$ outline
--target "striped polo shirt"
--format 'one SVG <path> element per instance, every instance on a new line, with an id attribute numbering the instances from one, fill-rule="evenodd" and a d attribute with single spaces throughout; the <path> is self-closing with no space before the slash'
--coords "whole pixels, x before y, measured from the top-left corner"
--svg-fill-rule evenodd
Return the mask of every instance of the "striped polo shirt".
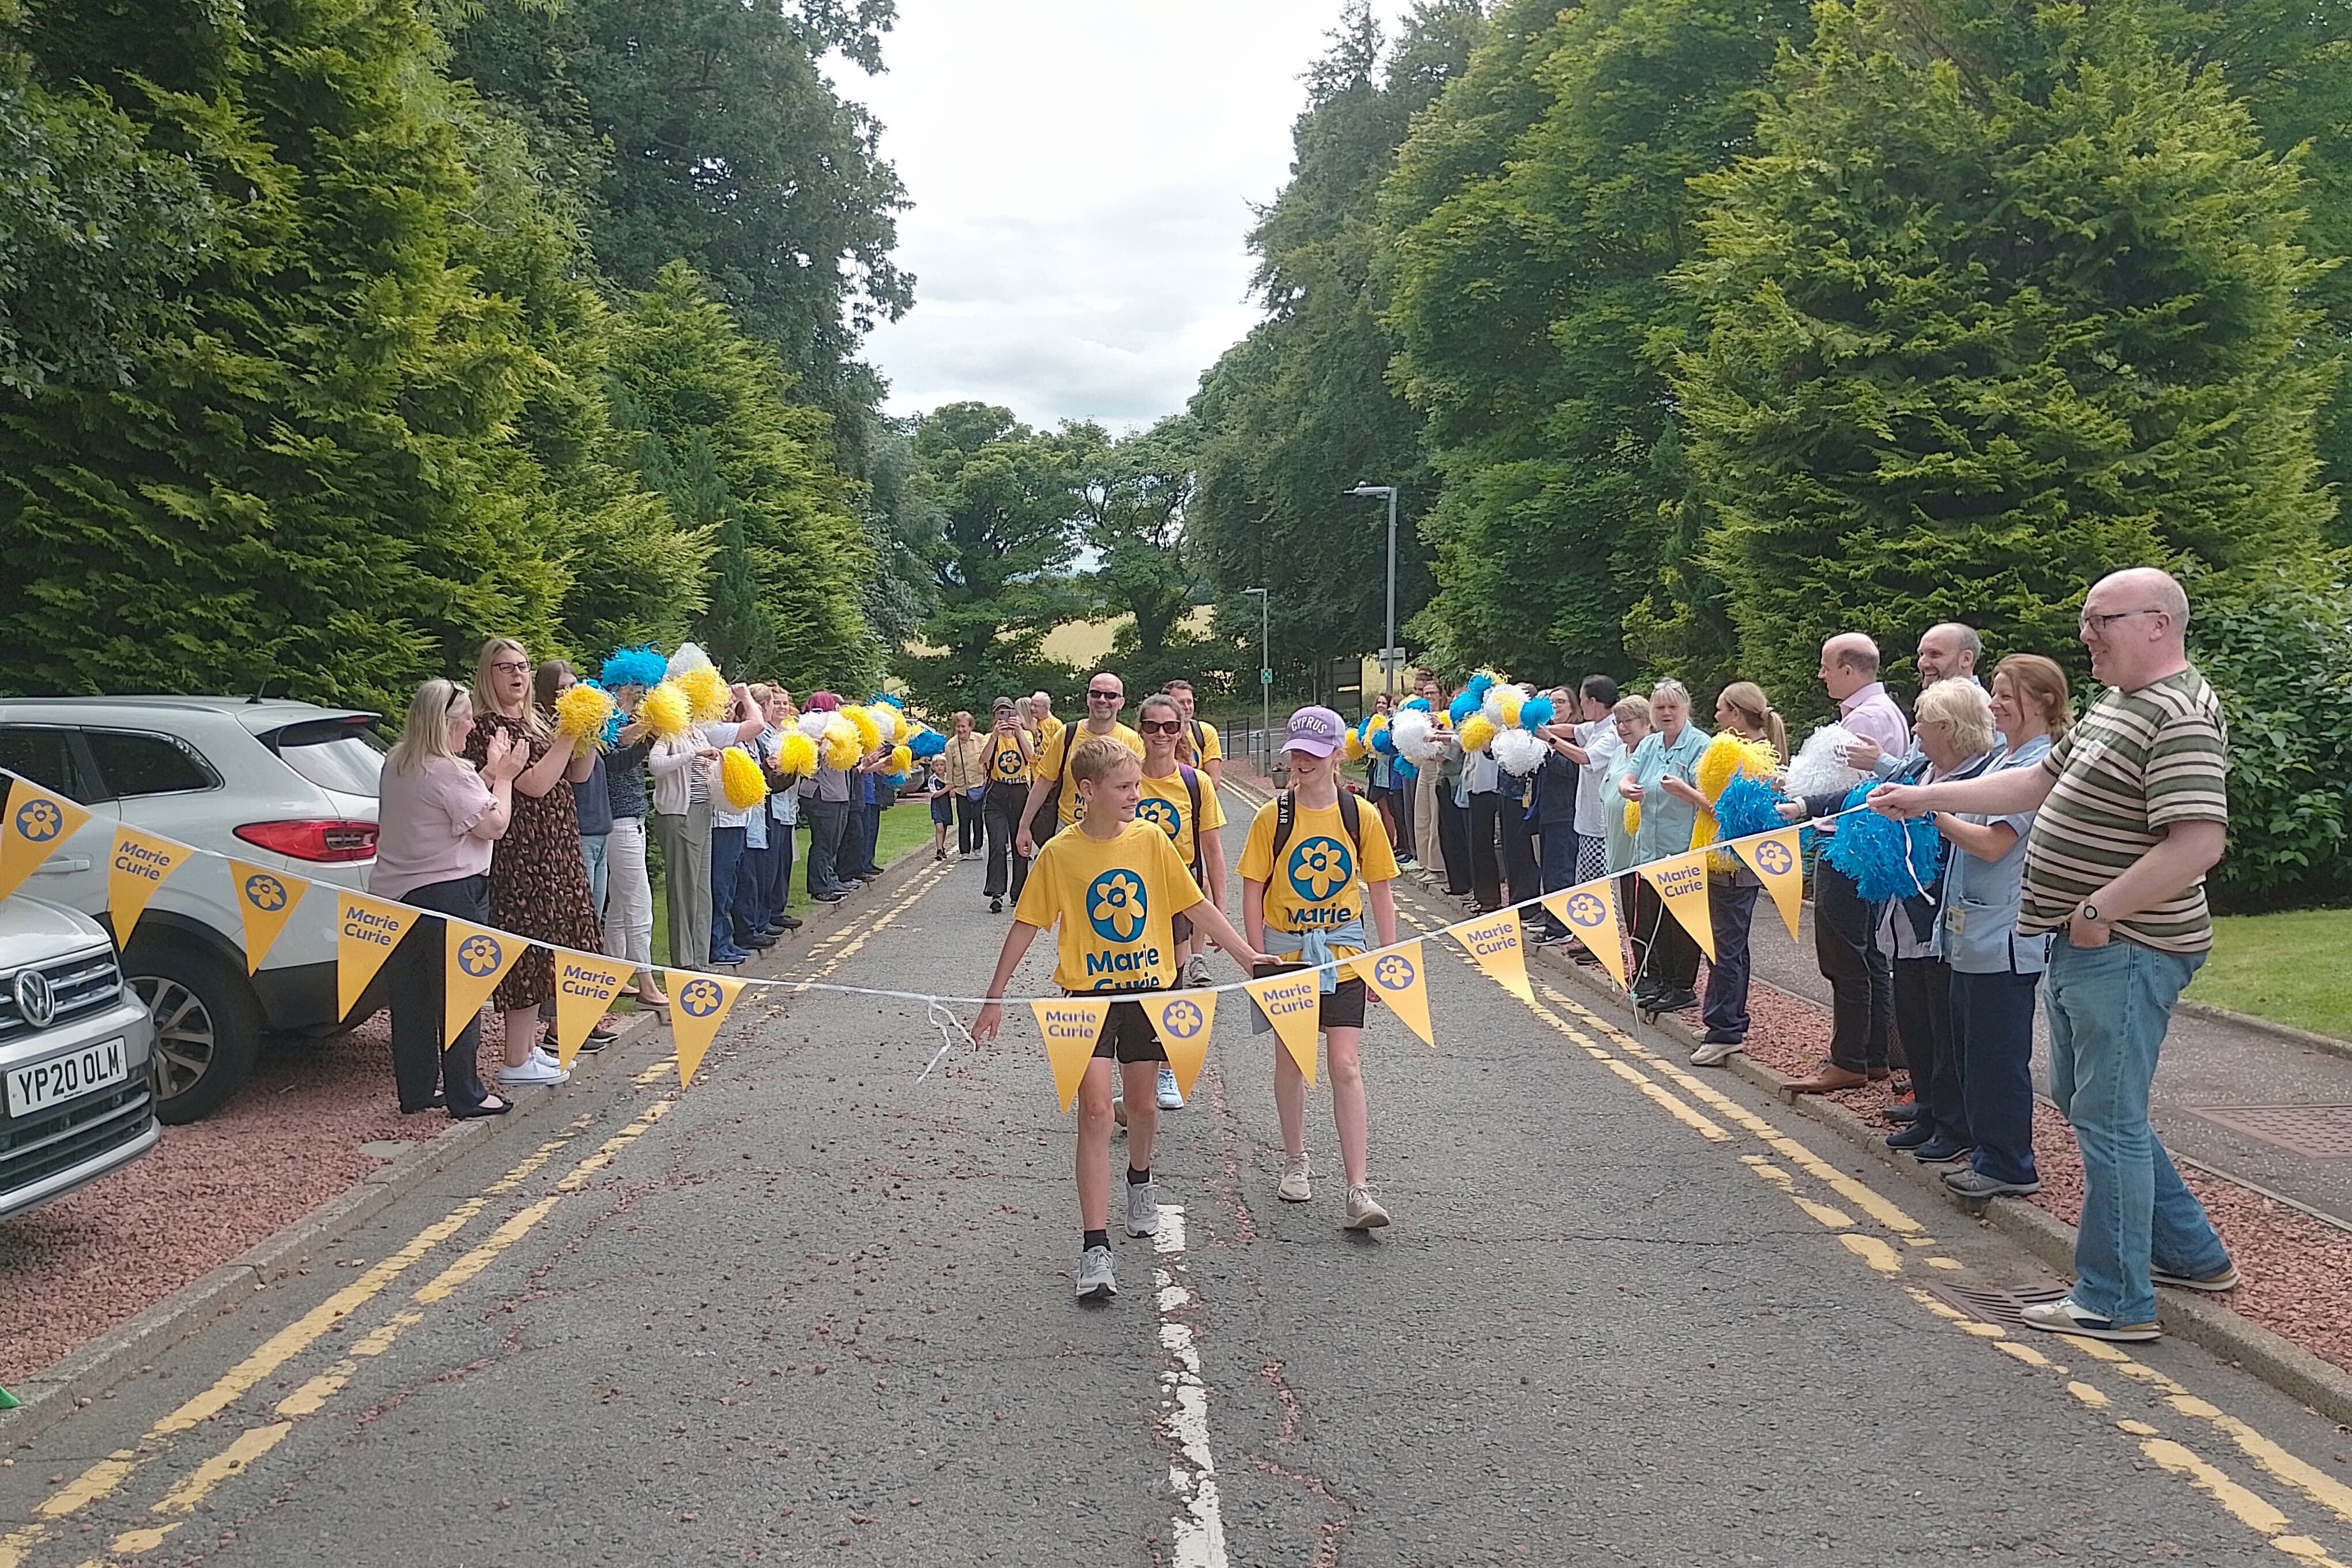
<path id="1" fill-rule="evenodd" d="M 2227 739 L 2218 698 L 2201 675 L 2192 667 L 2130 692 L 2109 689 L 2041 764 L 2057 781 L 2036 815 L 2028 838 L 2019 932 L 2031 936 L 2065 928 L 2079 904 L 2152 849 L 2173 823 L 2226 820 Z M 2202 952 L 2212 944 L 2202 879 L 2175 896 L 2116 923 L 2117 931 L 2143 946 L 2171 952 Z"/>

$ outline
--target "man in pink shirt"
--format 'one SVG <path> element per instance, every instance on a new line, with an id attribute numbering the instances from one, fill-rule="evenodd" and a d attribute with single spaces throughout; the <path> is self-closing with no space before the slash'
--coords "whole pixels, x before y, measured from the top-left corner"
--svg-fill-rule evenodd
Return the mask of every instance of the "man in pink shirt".
<path id="1" fill-rule="evenodd" d="M 1889 1034 L 1893 1007 L 1891 956 L 1877 944 L 1880 906 L 1863 900 L 1853 881 L 1822 859 L 1816 864 L 1814 924 L 1817 963 L 1832 993 L 1832 1030 L 1828 1060 L 1813 1076 L 1791 1082 L 1797 1092 L 1831 1092 L 1888 1077 Z M 1851 632 L 1832 637 L 1822 647 L 1819 676 L 1827 693 L 1840 704 L 1840 724 L 1888 754 L 1900 757 L 1910 750 L 1910 724 L 1878 677 L 1881 658 L 1875 644 L 1864 634 Z"/>

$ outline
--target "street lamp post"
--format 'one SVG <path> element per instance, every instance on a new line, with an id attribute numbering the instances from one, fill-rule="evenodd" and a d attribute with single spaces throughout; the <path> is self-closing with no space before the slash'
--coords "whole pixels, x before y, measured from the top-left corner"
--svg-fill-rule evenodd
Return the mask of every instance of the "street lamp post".
<path id="1" fill-rule="evenodd" d="M 1381 656 L 1387 694 L 1393 704 L 1396 692 L 1395 674 L 1402 653 L 1396 644 L 1396 564 L 1398 488 L 1393 486 L 1376 486 L 1360 482 L 1343 494 L 1354 497 L 1384 497 L 1387 504 L 1387 544 L 1385 636 Z"/>
<path id="2" fill-rule="evenodd" d="M 1268 608 L 1270 595 L 1266 587 L 1246 587 L 1244 594 L 1259 597 L 1261 608 L 1261 688 L 1262 696 L 1261 750 L 1265 748 L 1266 736 L 1270 731 L 1270 698 L 1271 685 L 1270 644 L 1268 640 Z"/>

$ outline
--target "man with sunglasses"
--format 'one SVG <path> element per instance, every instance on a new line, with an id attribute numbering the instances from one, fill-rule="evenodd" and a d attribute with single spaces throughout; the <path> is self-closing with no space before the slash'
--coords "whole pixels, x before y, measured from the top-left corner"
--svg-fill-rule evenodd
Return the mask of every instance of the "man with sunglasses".
<path id="1" fill-rule="evenodd" d="M 1117 675 L 1103 670 L 1090 677 L 1086 695 L 1087 717 L 1077 724 L 1065 726 L 1046 739 L 1041 747 L 1024 814 L 1024 826 L 1018 847 L 1024 856 L 1035 857 L 1038 826 L 1050 802 L 1052 811 L 1045 836 L 1076 825 L 1085 816 L 1085 802 L 1066 777 L 1066 761 L 1072 750 L 1089 735 L 1118 739 L 1141 761 L 1146 752 L 1140 734 L 1119 721 L 1124 706 L 1124 684 Z"/>

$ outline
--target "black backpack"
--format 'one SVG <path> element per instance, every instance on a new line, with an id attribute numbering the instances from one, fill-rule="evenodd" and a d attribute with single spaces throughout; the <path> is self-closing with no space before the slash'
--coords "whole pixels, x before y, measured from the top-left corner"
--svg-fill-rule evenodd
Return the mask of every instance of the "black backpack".
<path id="1" fill-rule="evenodd" d="M 1271 857 L 1276 869 L 1281 866 L 1283 854 L 1295 832 L 1297 813 L 1295 791 L 1286 790 L 1277 795 L 1277 811 Z M 1361 863 L 1360 803 L 1351 790 L 1342 788 L 1339 794 L 1339 808 L 1344 830 L 1360 868 Z"/>

